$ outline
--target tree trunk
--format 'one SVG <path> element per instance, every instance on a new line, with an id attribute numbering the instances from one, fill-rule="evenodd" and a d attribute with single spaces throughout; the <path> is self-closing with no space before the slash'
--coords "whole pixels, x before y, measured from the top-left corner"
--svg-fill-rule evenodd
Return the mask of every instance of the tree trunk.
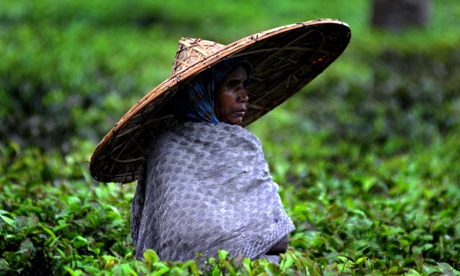
<path id="1" fill-rule="evenodd" d="M 398 31 L 410 27 L 423 27 L 427 25 L 429 18 L 430 0 L 373 0 L 372 15 L 372 26 L 374 27 Z"/>

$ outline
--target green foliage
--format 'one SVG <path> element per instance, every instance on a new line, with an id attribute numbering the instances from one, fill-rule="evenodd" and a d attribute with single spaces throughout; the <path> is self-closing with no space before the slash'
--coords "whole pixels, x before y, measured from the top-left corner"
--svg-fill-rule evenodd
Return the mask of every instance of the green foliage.
<path id="1" fill-rule="evenodd" d="M 0 218 L 1 240 L 0 246 L 1 252 L 0 271 L 28 274 L 35 273 L 45 275 L 62 274 L 64 267 L 71 264 L 76 267 L 89 262 L 94 262 L 104 255 L 123 256 L 131 254 L 130 242 L 126 239 L 127 225 L 126 221 L 127 213 L 120 212 L 116 205 L 128 205 L 133 195 L 114 184 L 90 187 L 95 184 L 90 181 L 86 166 L 87 155 L 74 154 L 63 158 L 56 154 L 46 153 L 36 149 L 21 149 L 16 144 L 12 144 L 2 149 L 1 174 L 0 180 L 2 192 L 0 196 L 1 208 Z M 89 149 L 88 143 L 81 148 Z"/>
<path id="2" fill-rule="evenodd" d="M 252 129 L 262 137 L 272 137 L 264 145 L 277 182 L 292 184 L 288 186 L 283 186 L 282 193 L 283 202 L 287 205 L 297 227 L 289 243 L 295 248 L 305 253 L 322 267 L 329 268 L 328 264 L 337 262 L 342 257 L 354 262 L 366 260 L 367 270 L 384 273 L 396 269 L 398 273 L 407 272 L 407 267 L 416 267 L 419 271 L 439 262 L 445 262 L 459 269 L 459 237 L 460 188 L 457 184 L 460 179 L 460 168 L 455 160 L 459 159 L 459 153 L 451 150 L 460 147 L 456 133 L 430 143 L 429 147 L 419 142 L 403 152 L 399 150 L 389 155 L 387 150 L 381 152 L 386 145 L 369 148 L 335 139 L 326 133 L 322 138 L 317 134 L 300 133 L 292 133 L 288 136 L 279 134 L 282 129 L 273 124 L 273 120 L 266 120 L 272 129 L 260 124 Z M 298 126 L 302 123 L 291 117 L 292 124 Z M 280 145 L 289 144 L 288 148 Z M 273 114 L 274 118 L 282 118 Z M 358 275 L 363 271 L 355 271 Z"/>
<path id="3" fill-rule="evenodd" d="M 460 275 L 460 164 L 460 145 L 459 50 L 460 34 L 456 22 L 460 14 L 459 6 L 454 0 L 432 1 L 432 18 L 427 28 L 396 33 L 386 33 L 368 28 L 369 1 L 360 0 L 340 1 L 175 1 L 73 0 L 59 1 L 43 0 L 21 1 L 5 0 L 0 11 L 0 103 L 0 275 L 255 275 Z M 208 260 L 205 269 L 194 262 L 164 262 L 151 250 L 145 252 L 143 261 L 135 260 L 129 233 L 129 213 L 135 185 L 100 184 L 91 179 L 87 166 L 95 145 L 123 113 L 144 94 L 168 76 L 178 39 L 182 36 L 196 36 L 227 43 L 237 38 L 271 27 L 323 17 L 345 20 L 351 26 L 353 33 L 351 45 L 336 62 L 299 94 L 249 127 L 261 139 L 275 180 L 279 183 L 283 201 L 297 228 L 290 237 L 291 246 L 278 265 L 262 260 L 230 259 L 225 251 Z"/>

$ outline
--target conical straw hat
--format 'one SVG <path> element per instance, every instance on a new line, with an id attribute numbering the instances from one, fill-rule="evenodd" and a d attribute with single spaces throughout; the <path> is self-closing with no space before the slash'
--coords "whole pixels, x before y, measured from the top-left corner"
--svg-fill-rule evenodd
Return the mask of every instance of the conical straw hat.
<path id="1" fill-rule="evenodd" d="M 222 45 L 208 40 L 184 38 L 180 40 L 170 77 L 153 89 L 134 105 L 127 112 L 97 146 L 91 159 L 90 171 L 94 179 L 103 182 L 133 182 L 138 178 L 139 168 L 149 147 L 157 136 L 177 122 L 168 105 L 173 97 L 180 97 L 182 86 L 197 75 L 224 60 L 240 56 L 252 63 L 251 82 L 247 89 L 250 99 L 242 125 L 246 126 L 259 118 L 283 102 L 297 92 L 327 68 L 344 50 L 348 45 L 351 35 L 348 25 L 340 21 L 324 19 L 282 26 L 245 37 L 227 45 Z"/>

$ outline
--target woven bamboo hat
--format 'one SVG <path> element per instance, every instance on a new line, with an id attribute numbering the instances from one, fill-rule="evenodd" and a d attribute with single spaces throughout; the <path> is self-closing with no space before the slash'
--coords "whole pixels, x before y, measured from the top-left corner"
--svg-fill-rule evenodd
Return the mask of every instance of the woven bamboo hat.
<path id="1" fill-rule="evenodd" d="M 90 171 L 94 179 L 103 182 L 118 182 L 125 183 L 135 181 L 138 177 L 140 165 L 153 140 L 162 132 L 177 122 L 172 114 L 171 99 L 181 96 L 181 87 L 196 76 L 220 62 L 230 58 L 241 57 L 252 63 L 251 82 L 247 89 L 249 101 L 242 125 L 245 126 L 256 120 L 283 102 L 307 84 L 318 75 L 336 59 L 348 45 L 351 35 L 348 25 L 340 21 L 324 19 L 282 26 L 245 37 L 227 45 L 223 45 L 207 40 L 184 38 L 180 40 L 170 77 L 153 89 L 132 107 L 127 112 L 97 146 L 91 159 Z"/>

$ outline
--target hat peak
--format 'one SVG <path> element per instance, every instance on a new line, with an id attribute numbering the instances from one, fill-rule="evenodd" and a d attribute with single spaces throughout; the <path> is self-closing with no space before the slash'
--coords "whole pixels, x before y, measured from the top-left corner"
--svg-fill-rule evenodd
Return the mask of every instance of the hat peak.
<path id="1" fill-rule="evenodd" d="M 207 57 L 216 52 L 225 46 L 216 42 L 208 40 L 204 40 L 199 38 L 194 38 L 182 37 L 179 41 L 179 46 L 175 56 L 171 72 L 171 76 L 179 73 L 185 70 L 191 66 L 206 59 Z"/>

